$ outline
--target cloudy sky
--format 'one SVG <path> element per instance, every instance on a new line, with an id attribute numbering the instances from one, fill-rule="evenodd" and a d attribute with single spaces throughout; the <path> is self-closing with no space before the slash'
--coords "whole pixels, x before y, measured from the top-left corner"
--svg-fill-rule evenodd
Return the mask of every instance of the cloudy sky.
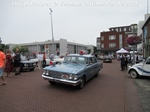
<path id="1" fill-rule="evenodd" d="M 71 42 L 75 42 L 83 44 L 96 45 L 96 38 L 100 36 L 100 32 L 107 31 L 109 27 L 124 26 L 129 25 L 144 20 L 144 16 L 147 12 L 147 0 L 131 0 L 127 1 L 123 0 L 69 0 L 13 0 L 0 0 L 0 36 L 2 40 L 2 43 L 6 44 L 13 43 L 22 43 L 37 42 L 44 41 L 52 39 L 51 24 L 50 8 L 53 10 L 52 15 L 54 40 L 58 40 L 61 38 L 66 39 Z"/>

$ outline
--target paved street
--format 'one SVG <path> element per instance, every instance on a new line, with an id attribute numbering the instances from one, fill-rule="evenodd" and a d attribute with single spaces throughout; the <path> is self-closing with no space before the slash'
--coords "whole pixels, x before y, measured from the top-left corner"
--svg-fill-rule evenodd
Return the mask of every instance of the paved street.
<path id="1" fill-rule="evenodd" d="M 145 112 L 150 112 L 150 77 L 142 77 L 140 78 L 135 80 L 135 85 L 136 83 L 138 93 L 141 100 L 142 105 L 143 103 L 143 108 Z"/>
<path id="2" fill-rule="evenodd" d="M 54 86 L 51 85 L 46 81 L 42 79 L 41 74 L 42 72 L 36 69 L 32 72 L 23 72 L 21 76 L 16 76 L 12 75 L 10 78 L 6 78 L 7 85 L 3 86 L 0 86 L 0 111 L 3 112 L 144 112 L 142 108 L 147 109 L 143 105 L 144 101 L 141 100 L 143 96 L 141 92 L 142 91 L 141 86 L 147 88 L 147 96 L 149 99 L 148 93 L 149 91 L 147 87 L 142 84 L 142 80 L 146 80 L 149 85 L 149 79 L 142 79 L 134 80 L 128 77 L 126 71 L 120 71 L 120 65 L 119 61 L 113 60 L 113 63 L 104 63 L 104 68 L 100 72 L 98 77 L 94 77 L 92 80 L 88 81 L 83 89 L 79 90 L 75 87 L 63 85 L 58 84 Z"/>

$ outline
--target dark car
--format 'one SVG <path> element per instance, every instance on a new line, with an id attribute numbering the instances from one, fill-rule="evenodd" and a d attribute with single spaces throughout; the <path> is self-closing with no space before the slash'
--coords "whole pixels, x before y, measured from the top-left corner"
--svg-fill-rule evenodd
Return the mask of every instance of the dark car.
<path id="1" fill-rule="evenodd" d="M 112 59 L 111 56 L 104 56 L 103 62 L 106 63 L 112 63 Z"/>

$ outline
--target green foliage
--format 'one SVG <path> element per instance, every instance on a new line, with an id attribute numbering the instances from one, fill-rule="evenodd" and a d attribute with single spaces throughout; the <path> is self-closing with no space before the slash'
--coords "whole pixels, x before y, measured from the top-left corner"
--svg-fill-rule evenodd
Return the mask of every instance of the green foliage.
<path id="1" fill-rule="evenodd" d="M 87 49 L 88 54 L 90 54 L 91 53 L 91 49 Z"/>
<path id="2" fill-rule="evenodd" d="M 94 53 L 98 52 L 97 51 L 97 47 L 94 46 Z"/>
<path id="3" fill-rule="evenodd" d="M 19 46 L 15 46 L 12 50 L 14 51 L 12 52 L 16 52 L 17 47 L 21 53 L 29 52 L 28 48 L 26 47 Z"/>
<path id="4" fill-rule="evenodd" d="M 0 46 L 3 50 L 5 52 L 8 48 L 9 50 L 9 45 L 5 44 L 1 44 Z"/>

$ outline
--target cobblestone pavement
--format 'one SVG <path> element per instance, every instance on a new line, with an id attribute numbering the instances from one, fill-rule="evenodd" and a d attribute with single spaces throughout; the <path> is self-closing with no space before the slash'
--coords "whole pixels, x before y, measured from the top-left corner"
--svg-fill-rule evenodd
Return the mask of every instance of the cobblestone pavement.
<path id="1" fill-rule="evenodd" d="M 137 89 L 135 85 L 134 80 L 126 76 L 126 71 L 120 71 L 120 65 L 119 61 L 113 60 L 113 63 L 104 63 L 104 68 L 100 72 L 98 77 L 94 77 L 92 80 L 88 81 L 83 89 L 79 90 L 77 88 L 70 86 L 58 84 L 51 86 L 47 81 L 43 80 L 41 76 L 42 72 L 36 69 L 32 72 L 25 72 L 18 76 L 13 75 L 9 78 L 5 78 L 8 84 L 4 86 L 0 86 L 0 112 L 143 112 L 143 108 L 140 100 L 138 94 Z M 2 83 L 1 81 L 0 79 L 0 83 Z"/>
<path id="2" fill-rule="evenodd" d="M 138 79 L 134 79 L 135 85 L 136 83 L 138 93 L 141 100 L 143 106 L 144 112 L 150 112 L 150 77 L 141 77 Z"/>

